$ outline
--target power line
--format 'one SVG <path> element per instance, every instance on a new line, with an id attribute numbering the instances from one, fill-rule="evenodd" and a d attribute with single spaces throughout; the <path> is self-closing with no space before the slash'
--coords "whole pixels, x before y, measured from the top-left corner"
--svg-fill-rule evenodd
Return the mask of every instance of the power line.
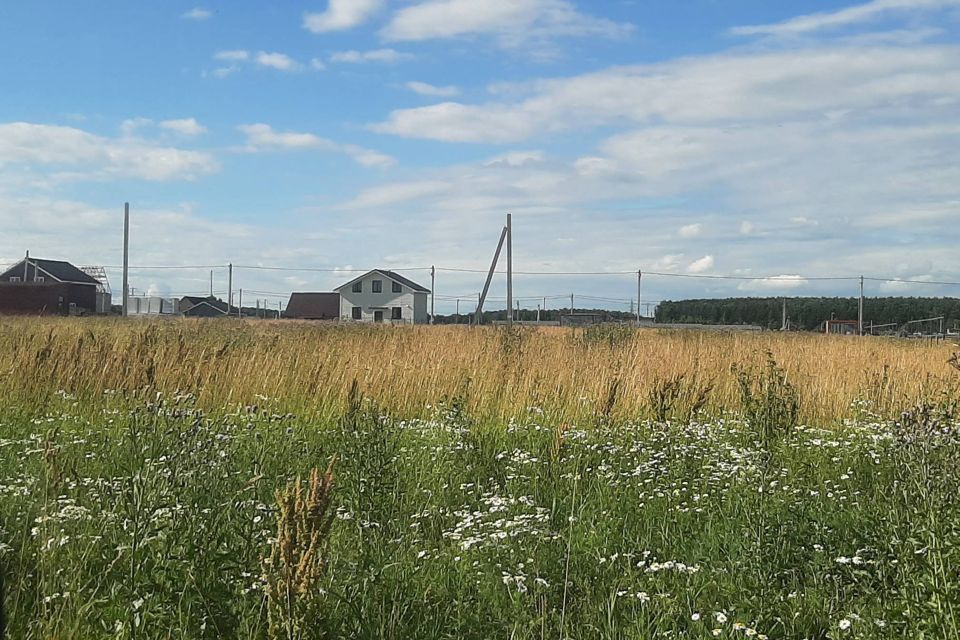
<path id="1" fill-rule="evenodd" d="M 941 285 L 952 286 L 960 286 L 960 282 L 939 281 L 919 280 L 892 278 L 882 278 L 864 277 L 864 280 L 876 282 L 894 283 L 915 284 Z"/>
<path id="2" fill-rule="evenodd" d="M 235 269 L 261 270 L 278 271 L 309 272 L 342 273 L 364 273 L 380 269 L 329 268 L 309 267 L 282 267 L 266 266 L 244 265 L 234 265 Z M 398 272 L 401 271 L 407 272 L 412 271 L 429 271 L 431 267 L 404 267 L 402 268 L 391 268 L 386 270 Z"/>
<path id="3" fill-rule="evenodd" d="M 812 282 L 852 282 L 860 280 L 860 276 L 823 276 L 777 275 L 764 276 L 723 274 L 701 274 L 649 271 L 639 270 L 644 277 L 656 277 L 713 280 L 787 282 L 800 284 Z M 257 265 L 234 265 L 235 269 L 262 271 L 331 273 L 365 273 L 376 269 L 325 267 L 292 267 Z M 601 277 L 614 276 L 619 277 L 637 275 L 637 269 L 628 271 L 513 271 L 514 275 L 529 276 L 584 276 Z M 942 286 L 960 286 L 960 282 L 955 281 L 863 276 L 864 281 L 897 284 L 912 284 Z M 160 270 L 224 270 L 229 268 L 227 264 L 201 265 L 131 265 L 128 269 L 137 271 Z M 456 267 L 436 267 L 437 271 L 452 273 L 485 274 L 488 270 Z M 398 272 L 430 271 L 430 267 L 397 267 L 388 270 Z M 437 295 L 437 299 L 452 300 L 476 297 L 476 293 L 460 295 Z M 103 265 L 105 270 L 122 270 L 121 265 Z M 495 274 L 505 274 L 504 270 L 495 270 Z M 547 297 L 565 297 L 565 295 Z M 627 299 L 615 299 L 619 301 Z"/>

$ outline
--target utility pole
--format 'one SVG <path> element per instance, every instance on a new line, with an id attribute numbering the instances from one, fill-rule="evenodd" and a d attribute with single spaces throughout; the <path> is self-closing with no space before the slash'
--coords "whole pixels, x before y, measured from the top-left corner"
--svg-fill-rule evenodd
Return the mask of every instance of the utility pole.
<path id="1" fill-rule="evenodd" d="M 513 304 L 512 275 L 512 215 L 508 213 L 506 218 L 507 240 L 507 298 L 508 320 L 508 326 L 512 326 L 513 320 L 512 314 Z"/>
<path id="2" fill-rule="evenodd" d="M 260 317 L 260 298 L 256 299 L 256 316 L 255 316 L 258 320 Z"/>
<path id="3" fill-rule="evenodd" d="M 858 310 L 858 334 L 863 337 L 863 315 L 864 307 L 863 309 L 864 299 L 864 277 L 861 275 L 859 279 L 859 286 L 860 288 Z"/>
<path id="4" fill-rule="evenodd" d="M 214 294 L 213 284 L 214 280 L 214 272 L 212 269 L 210 272 L 210 297 L 212 298 Z"/>
<path id="5" fill-rule="evenodd" d="M 516 302 L 516 320 L 519 322 L 521 320 L 520 307 L 520 303 L 519 298 Z"/>
<path id="6" fill-rule="evenodd" d="M 232 263 L 228 263 L 228 315 L 233 306 L 233 290 L 232 286 L 233 282 L 233 267 Z"/>
<path id="7" fill-rule="evenodd" d="M 242 297 L 243 291 L 241 287 L 239 290 L 239 303 L 237 308 L 238 310 L 238 319 L 242 318 Z"/>
<path id="8" fill-rule="evenodd" d="M 782 322 L 781 331 L 787 331 L 788 328 L 787 323 L 787 317 L 786 298 L 782 298 Z M 862 319 L 861 322 L 862 325 Z"/>
<path id="9" fill-rule="evenodd" d="M 431 266 L 431 301 L 430 324 L 435 324 L 435 266 Z"/>
<path id="10" fill-rule="evenodd" d="M 122 301 L 122 316 L 127 317 L 128 313 L 129 291 L 129 282 L 128 278 L 129 270 L 129 203 L 124 203 L 124 227 L 123 250 Z"/>
<path id="11" fill-rule="evenodd" d="M 641 319 L 640 305 L 642 294 L 642 270 L 638 269 L 638 278 L 637 301 L 637 322 L 639 326 Z"/>
<path id="12" fill-rule="evenodd" d="M 29 250 L 26 251 L 24 266 L 24 272 L 22 280 L 23 284 L 24 283 L 28 282 L 28 277 L 29 255 Z"/>
<path id="13" fill-rule="evenodd" d="M 539 303 L 537 306 L 537 311 L 536 322 L 539 326 L 541 320 L 540 316 L 541 312 L 541 306 Z"/>
<path id="14" fill-rule="evenodd" d="M 478 304 L 475 319 L 475 324 L 482 324 L 482 313 L 483 307 L 500 255 L 508 233 L 508 228 L 505 226 L 502 230 L 500 238 L 483 289 L 479 294 L 478 299 Z"/>
<path id="15" fill-rule="evenodd" d="M 574 312 L 574 295 L 575 294 L 571 293 L 570 298 L 570 310 L 571 316 Z"/>

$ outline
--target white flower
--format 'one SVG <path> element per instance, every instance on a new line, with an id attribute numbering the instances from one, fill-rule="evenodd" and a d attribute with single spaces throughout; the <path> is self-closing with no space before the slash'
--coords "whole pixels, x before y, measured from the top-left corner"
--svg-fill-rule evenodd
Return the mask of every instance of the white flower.
<path id="1" fill-rule="evenodd" d="M 695 612 L 691 615 L 691 620 L 696 622 L 700 620 L 701 619 L 701 615 L 699 613 Z"/>
<path id="2" fill-rule="evenodd" d="M 726 623 L 728 620 L 727 616 L 723 613 L 722 612 L 719 612 L 715 613 L 715 619 L 717 623 L 722 624 Z"/>
<path id="3" fill-rule="evenodd" d="M 844 631 L 850 628 L 852 623 L 849 619 L 842 619 L 839 623 L 839 628 Z"/>

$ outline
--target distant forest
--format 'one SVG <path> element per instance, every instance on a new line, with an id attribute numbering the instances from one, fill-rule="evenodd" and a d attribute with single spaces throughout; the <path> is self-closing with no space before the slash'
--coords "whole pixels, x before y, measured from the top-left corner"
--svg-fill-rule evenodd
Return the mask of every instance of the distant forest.
<path id="1" fill-rule="evenodd" d="M 628 322 L 635 319 L 635 315 L 627 312 L 598 309 L 576 308 L 574 313 L 595 314 L 604 321 L 611 322 Z M 473 318 L 473 313 L 465 307 L 459 317 L 453 314 L 447 315 L 438 314 L 436 318 L 436 324 L 470 324 Z M 560 316 L 570 314 L 570 308 L 542 310 L 539 319 L 544 322 L 555 322 L 560 321 Z M 497 321 L 505 321 L 508 313 L 503 309 L 483 312 L 483 324 L 490 324 Z M 537 309 L 521 309 L 519 313 L 515 313 L 515 319 L 527 322 L 537 321 Z"/>
<path id="2" fill-rule="evenodd" d="M 656 311 L 656 321 L 664 323 L 745 324 L 775 329 L 781 328 L 783 298 L 729 298 L 725 299 L 696 299 L 661 302 Z M 899 326 L 909 321 L 942 316 L 946 317 L 944 328 L 954 328 L 960 320 L 960 298 L 886 297 L 864 298 L 864 321 L 866 326 L 893 323 Z M 858 315 L 858 298 L 803 297 L 786 299 L 787 315 L 792 329 L 817 330 L 827 319 L 856 320 Z"/>

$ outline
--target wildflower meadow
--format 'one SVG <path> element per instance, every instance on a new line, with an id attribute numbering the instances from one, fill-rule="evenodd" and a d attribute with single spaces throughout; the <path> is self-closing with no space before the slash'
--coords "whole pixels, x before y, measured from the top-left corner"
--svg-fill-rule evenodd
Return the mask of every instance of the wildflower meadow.
<path id="1" fill-rule="evenodd" d="M 353 346 L 339 372 L 348 383 L 310 393 L 263 389 L 261 370 L 280 358 L 303 370 L 310 336 L 330 368 L 338 362 L 325 343 L 376 341 L 391 346 L 394 366 L 408 356 L 410 369 L 428 370 L 430 354 L 405 351 L 429 338 L 406 330 L 299 333 L 294 346 L 283 328 L 248 330 L 221 323 L 222 345 L 189 335 L 190 324 L 145 330 L 146 341 L 180 345 L 184 359 L 273 345 L 271 363 L 248 362 L 246 387 L 211 389 L 213 379 L 182 377 L 180 389 L 169 388 L 167 362 L 154 362 L 153 382 L 103 368 L 103 351 L 127 339 L 100 325 L 78 335 L 55 324 L 36 332 L 0 331 L 4 382 L 25 385 L 0 401 L 0 569 L 4 631 L 9 638 L 583 638 L 954 638 L 960 604 L 960 439 L 956 369 L 950 364 L 950 346 L 798 337 L 789 342 L 799 350 L 784 358 L 780 336 L 750 337 L 754 350 L 728 351 L 725 366 L 706 361 L 744 338 L 665 334 L 662 339 L 692 353 L 685 376 L 644 354 L 656 331 L 594 333 L 471 330 L 461 339 L 500 353 L 450 389 L 408 382 L 420 404 L 400 402 L 393 389 L 363 384 Z M 616 371 L 596 370 L 580 387 L 535 356 L 546 349 L 598 363 L 603 353 Z M 520 374 L 563 389 L 558 395 L 526 393 L 493 410 L 488 398 L 497 375 L 520 394 Z M 828 379 L 807 383 L 818 359 L 827 373 L 859 377 L 835 382 L 849 396 L 842 411 L 833 410 L 841 396 L 810 394 L 831 387 Z M 873 369 L 831 358 L 868 348 Z M 80 367 L 115 386 L 77 383 Z M 911 376 L 898 369 L 912 358 L 925 365 Z M 79 364 L 89 348 L 102 360 Z M 635 368 L 649 378 L 641 394 Z"/>

